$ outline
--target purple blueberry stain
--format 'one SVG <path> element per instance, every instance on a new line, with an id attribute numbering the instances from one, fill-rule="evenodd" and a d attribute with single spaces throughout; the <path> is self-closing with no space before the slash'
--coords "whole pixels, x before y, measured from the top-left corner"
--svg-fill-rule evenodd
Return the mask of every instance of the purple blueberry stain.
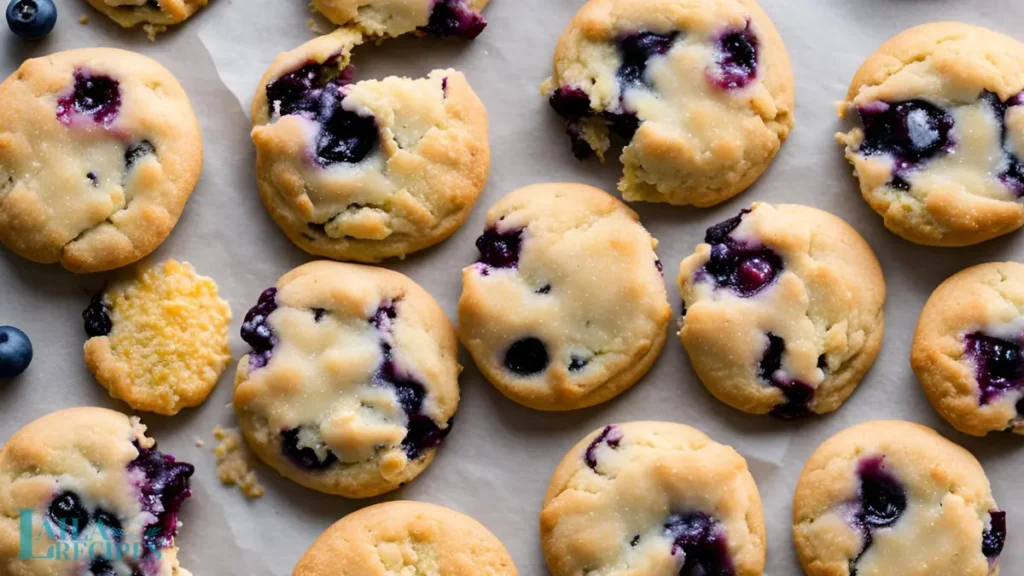
<path id="1" fill-rule="evenodd" d="M 108 76 L 88 74 L 80 69 L 74 72 L 74 86 L 68 94 L 60 98 L 57 103 L 56 114 L 59 121 L 65 125 L 70 125 L 77 116 L 83 116 L 91 118 L 96 124 L 107 126 L 117 117 L 121 104 L 121 94 L 119 82 Z"/>
<path id="2" fill-rule="evenodd" d="M 495 227 L 489 227 L 476 241 L 476 246 L 480 254 L 478 262 L 487 268 L 496 269 L 513 269 L 518 266 L 522 245 L 524 228 L 501 232 Z"/>
<path id="3" fill-rule="evenodd" d="M 544 372 L 548 367 L 550 360 L 549 354 L 545 345 L 540 339 L 531 336 L 514 341 L 504 353 L 503 364 L 506 369 L 515 374 L 522 377 L 530 377 Z"/>
<path id="4" fill-rule="evenodd" d="M 252 349 L 249 356 L 249 366 L 250 370 L 258 369 L 266 366 L 269 361 L 277 339 L 268 321 L 269 317 L 278 307 L 276 299 L 277 289 L 273 287 L 264 291 L 260 296 L 256 305 L 246 313 L 241 329 L 241 337 Z"/>
<path id="5" fill-rule="evenodd" d="M 179 511 L 185 500 L 191 496 L 190 479 L 195 470 L 191 464 L 176 461 L 174 457 L 158 451 L 155 444 L 150 448 L 143 448 L 135 441 L 139 454 L 128 466 L 128 470 L 136 470 L 144 473 L 144 479 L 139 485 L 141 506 L 143 511 L 151 514 L 156 520 L 145 527 L 142 542 L 144 550 L 144 557 L 170 547 L 177 531 Z"/>
<path id="6" fill-rule="evenodd" d="M 612 449 L 618 448 L 624 436 L 623 431 L 617 426 L 608 424 L 588 446 L 584 453 L 584 461 L 591 470 L 596 471 L 598 462 L 597 457 L 597 451 L 601 446 L 605 445 Z"/>
<path id="7" fill-rule="evenodd" d="M 89 304 L 82 314 L 86 334 L 90 337 L 99 337 L 108 335 L 112 330 L 112 321 L 110 317 L 111 307 L 105 300 L 103 292 L 99 292 L 92 297 Z"/>
<path id="8" fill-rule="evenodd" d="M 747 242 L 741 242 L 731 236 L 749 210 L 744 210 L 737 216 L 713 226 L 706 231 L 705 242 L 711 245 L 710 259 L 699 271 L 703 276 L 711 279 L 718 288 L 726 288 L 745 298 L 753 296 L 772 284 L 780 274 L 784 266 L 781 257 L 774 251 L 767 247 Z"/>
<path id="9" fill-rule="evenodd" d="M 982 553 L 991 561 L 998 559 L 1004 547 L 1007 529 L 1006 524 L 1006 512 L 999 510 L 991 510 L 989 513 L 989 526 L 984 530 L 982 540 Z"/>
<path id="10" fill-rule="evenodd" d="M 858 464 L 856 472 L 859 480 L 859 485 L 856 503 L 857 508 L 852 519 L 853 527 L 861 533 L 863 544 L 857 556 L 850 560 L 850 576 L 856 576 L 856 564 L 872 544 L 874 532 L 894 526 L 906 510 L 908 503 L 906 493 L 901 482 L 885 467 L 884 458 L 879 455 L 862 459 Z"/>
<path id="11" fill-rule="evenodd" d="M 682 576 L 734 576 L 735 568 L 729 552 L 726 532 L 724 526 L 715 518 L 700 511 L 673 515 L 669 517 L 663 527 L 664 535 L 672 541 L 671 553 L 680 567 L 678 574 Z"/>
<path id="12" fill-rule="evenodd" d="M 1024 387 L 1024 347 L 1019 343 L 987 335 L 981 332 L 974 332 L 964 336 L 965 355 L 974 367 L 974 374 L 979 387 L 979 405 L 986 405 L 1000 397 L 1008 391 Z"/>
<path id="13" fill-rule="evenodd" d="M 909 191 L 911 184 L 906 178 L 933 158 L 952 152 L 956 143 L 953 136 L 954 118 L 949 112 L 929 102 L 919 99 L 895 103 L 877 102 L 858 107 L 857 112 L 864 129 L 864 140 L 856 151 L 864 156 L 887 155 L 894 159 L 893 179 L 888 183 L 893 189 Z"/>
<path id="14" fill-rule="evenodd" d="M 487 25 L 487 21 L 478 13 L 467 7 L 465 0 L 435 0 L 427 25 L 421 29 L 428 33 L 441 38 L 454 37 L 473 39 L 480 35 Z"/>
<path id="15" fill-rule="evenodd" d="M 771 409 L 770 414 L 775 417 L 787 420 L 801 418 L 810 415 L 810 405 L 816 389 L 800 381 L 784 377 L 781 371 L 782 361 L 786 346 L 784 339 L 772 333 L 767 333 L 768 343 L 758 367 L 758 374 L 761 380 L 782 391 L 785 400 Z M 822 357 L 818 360 L 820 366 Z"/>
<path id="16" fill-rule="evenodd" d="M 714 66 L 708 71 L 707 78 L 715 86 L 726 91 L 737 90 L 746 87 L 756 79 L 757 75 L 759 41 L 751 29 L 751 23 L 748 19 L 745 29 L 728 31 L 720 36 L 716 43 L 718 54 Z"/>
<path id="17" fill-rule="evenodd" d="M 301 446 L 300 441 L 304 427 L 299 427 L 281 430 L 282 453 L 296 466 L 303 469 L 314 471 L 327 469 L 338 461 L 337 457 L 323 441 L 322 439 L 313 446 Z"/>

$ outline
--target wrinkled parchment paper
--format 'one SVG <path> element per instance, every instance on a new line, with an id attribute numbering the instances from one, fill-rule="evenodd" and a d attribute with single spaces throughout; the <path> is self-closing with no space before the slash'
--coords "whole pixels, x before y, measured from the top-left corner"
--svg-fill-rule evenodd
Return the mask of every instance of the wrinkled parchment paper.
<path id="1" fill-rule="evenodd" d="M 677 265 L 701 239 L 705 227 L 731 216 L 754 200 L 804 203 L 834 212 L 859 229 L 878 254 L 888 281 L 887 331 L 881 356 L 855 395 L 834 415 L 792 423 L 742 414 L 715 401 L 697 381 L 677 340 L 671 337 L 654 369 L 627 394 L 602 406 L 570 414 L 545 414 L 522 408 L 496 393 L 463 353 L 462 398 L 457 424 L 431 467 L 412 484 L 386 498 L 426 500 L 468 513 L 489 527 L 508 547 L 523 575 L 546 575 L 538 538 L 538 513 L 551 472 L 564 453 L 585 434 L 609 422 L 654 419 L 688 423 L 737 448 L 747 459 L 760 488 L 769 527 L 768 575 L 800 574 L 790 536 L 791 496 L 804 461 L 819 443 L 849 425 L 870 419 L 901 418 L 932 426 L 979 457 L 989 474 L 998 503 L 1009 512 L 1009 539 L 1002 558 L 1003 575 L 1024 575 L 1024 497 L 1019 488 L 1024 469 L 1018 438 L 1003 434 L 975 440 L 953 431 L 929 407 L 908 365 L 910 341 L 921 306 L 937 284 L 952 273 L 978 262 L 1021 259 L 1020 233 L 968 249 L 938 249 L 915 246 L 891 235 L 861 199 L 833 133 L 840 129 L 833 106 L 862 60 L 881 42 L 904 28 L 936 19 L 964 20 L 1024 38 L 1024 4 L 1010 0 L 761 0 L 787 42 L 796 74 L 797 126 L 770 170 L 752 189 L 722 205 L 705 210 L 635 204 L 644 224 L 661 242 L 658 252 L 665 265 L 670 297 L 678 313 Z M 232 346 L 236 359 L 247 350 L 237 333 L 242 317 L 260 293 L 286 271 L 311 259 L 288 241 L 262 209 L 255 185 L 247 109 L 258 80 L 275 55 L 312 38 L 305 0 L 217 0 L 184 25 L 149 43 L 141 32 L 123 32 L 80 0 L 57 0 L 61 20 L 47 40 L 32 44 L 0 32 L 3 75 L 13 72 L 23 59 L 80 46 L 115 46 L 139 51 L 158 59 L 179 78 L 192 99 L 204 132 L 205 170 L 179 224 L 153 258 L 186 260 L 216 280 L 233 309 Z M 404 38 L 356 50 L 357 79 L 394 75 L 422 76 L 432 69 L 452 67 L 464 71 L 490 111 L 492 159 L 490 182 L 465 226 L 444 244 L 388 266 L 407 274 L 433 293 L 454 322 L 463 266 L 477 257 L 473 242 L 482 229 L 485 209 L 514 188 L 541 181 L 582 181 L 613 192 L 620 166 L 573 160 L 559 121 L 539 94 L 538 85 L 548 76 L 555 41 L 582 0 L 494 0 L 485 13 L 491 24 L 475 42 Z M 217 482 L 211 428 L 235 423 L 230 407 L 233 366 L 204 405 L 170 418 L 142 415 L 164 449 L 197 466 L 192 500 L 185 506 L 179 542 L 183 564 L 198 576 L 286 576 L 314 538 L 331 523 L 368 502 L 347 501 L 298 487 L 261 464 L 256 468 L 267 494 L 252 502 Z M 0 324 L 18 325 L 32 337 L 37 358 L 24 376 L 0 386 L 0 441 L 39 415 L 64 407 L 95 404 L 128 412 L 93 381 L 82 360 L 82 309 L 110 275 L 74 276 L 58 267 L 28 263 L 0 248 Z M 88 26 L 76 22 L 83 13 L 91 17 Z"/>

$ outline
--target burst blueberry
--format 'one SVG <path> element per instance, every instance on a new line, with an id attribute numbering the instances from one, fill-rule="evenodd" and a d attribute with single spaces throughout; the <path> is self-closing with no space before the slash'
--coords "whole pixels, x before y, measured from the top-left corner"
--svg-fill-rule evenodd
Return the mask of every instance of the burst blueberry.
<path id="1" fill-rule="evenodd" d="M 33 356 L 33 347 L 27 335 L 19 329 L 11 326 L 0 326 L 0 379 L 6 379 L 13 378 L 23 373 L 31 363 Z"/>
<path id="2" fill-rule="evenodd" d="M 567 86 L 562 86 L 553 92 L 549 99 L 549 103 L 556 113 L 569 120 L 578 119 L 591 115 L 592 111 L 590 104 L 590 99 L 586 92 L 579 88 Z"/>
<path id="3" fill-rule="evenodd" d="M 488 228 L 476 241 L 476 246 L 480 254 L 479 262 L 491 268 L 514 268 L 518 266 L 522 243 L 523 229 L 518 229 L 500 233 L 496 228 Z"/>
<path id="4" fill-rule="evenodd" d="M 703 512 L 693 512 L 669 517 L 663 528 L 665 536 L 672 541 L 671 554 L 675 557 L 681 557 L 683 562 L 678 574 L 682 576 L 734 576 L 735 570 L 729 551 L 725 529 L 718 520 Z"/>
<path id="5" fill-rule="evenodd" d="M 920 168 L 922 164 L 937 156 L 951 152 L 955 144 L 953 137 L 954 119 L 948 112 L 924 100 L 912 100 L 898 103 L 877 102 L 858 107 L 857 112 L 864 129 L 864 139 L 857 152 L 866 156 L 879 155 L 890 155 L 894 162 L 894 176 L 890 186 L 898 190 L 910 190 L 910 183 L 906 178 L 909 173 Z"/>
<path id="6" fill-rule="evenodd" d="M 646 77 L 646 73 L 649 60 L 654 57 L 666 54 L 671 48 L 679 36 L 678 32 L 662 34 L 646 31 L 623 36 L 618 39 L 617 45 L 621 61 L 617 74 L 619 81 L 627 86 L 650 86 Z"/>
<path id="7" fill-rule="evenodd" d="M 89 525 L 91 521 L 89 512 L 78 495 L 73 492 L 66 491 L 57 495 L 50 503 L 47 509 L 47 519 L 64 534 L 74 538 L 83 532 Z"/>
<path id="8" fill-rule="evenodd" d="M 9 28 L 16 35 L 23 38 L 33 40 L 42 38 L 51 32 L 57 22 L 57 11 L 53 0 L 12 0 L 6 11 L 6 17 Z"/>
<path id="9" fill-rule="evenodd" d="M 543 372 L 549 364 L 549 355 L 545 346 L 542 341 L 534 337 L 527 337 L 514 342 L 508 349 L 505 354 L 503 363 L 506 369 L 520 376 L 531 376 Z"/>
<path id="10" fill-rule="evenodd" d="M 468 8 L 463 0 L 435 0 L 434 6 L 429 17 L 428 23 L 422 30 L 439 37 L 459 37 L 469 39 L 476 38 L 486 27 L 487 21 L 478 13 Z"/>
<path id="11" fill-rule="evenodd" d="M 708 73 L 709 80 L 716 86 L 724 90 L 734 90 L 743 88 L 749 85 L 757 77 L 758 55 L 758 39 L 751 29 L 751 25 L 749 21 L 743 30 L 736 30 L 725 33 L 718 39 L 717 46 L 718 55 L 716 59 L 715 67 Z"/>
<path id="12" fill-rule="evenodd" d="M 156 151 L 154 145 L 148 140 L 143 140 L 128 147 L 124 156 L 124 161 L 125 171 L 131 171 L 135 164 L 143 158 L 150 155 L 155 155 Z"/>
<path id="13" fill-rule="evenodd" d="M 174 457 L 160 452 L 155 445 L 150 448 L 143 448 L 135 441 L 139 454 L 128 466 L 128 470 L 138 470 L 144 474 L 145 479 L 139 487 L 141 493 L 140 502 L 142 510 L 152 515 L 156 520 L 144 528 L 142 542 L 146 555 L 170 547 L 177 531 L 177 518 L 181 507 L 185 500 L 191 496 L 190 479 L 196 469 L 190 464 L 176 461 Z"/>
<path id="14" fill-rule="evenodd" d="M 1021 387 L 1024 383 L 1024 347 L 1019 343 L 987 335 L 981 332 L 975 332 L 964 336 L 965 354 L 974 366 L 975 377 L 979 386 L 979 403 L 984 406 L 1009 390 Z"/>
<path id="15" fill-rule="evenodd" d="M 729 288 L 742 297 L 750 297 L 772 284 L 782 271 L 783 265 L 781 257 L 770 248 L 737 241 L 731 235 L 748 211 L 742 211 L 740 215 L 713 226 L 706 231 L 705 242 L 712 245 L 709 260 L 701 270 L 705 274 L 711 277 L 718 288 Z"/>
<path id="16" fill-rule="evenodd" d="M 623 434 L 620 428 L 614 425 L 608 425 L 601 432 L 588 446 L 584 453 L 584 460 L 588 467 L 596 471 L 597 465 L 597 457 L 596 452 L 602 445 L 606 445 L 612 449 L 618 448 L 623 438 Z"/>
<path id="17" fill-rule="evenodd" d="M 313 446 L 300 446 L 299 444 L 302 427 L 298 427 L 284 430 L 281 433 L 282 450 L 285 456 L 296 466 L 309 470 L 323 470 L 337 462 L 337 457 L 322 440 L 318 442 Z"/>
<path id="18" fill-rule="evenodd" d="M 276 300 L 277 289 L 272 287 L 264 291 L 259 297 L 257 305 L 250 309 L 244 318 L 241 330 L 241 338 L 252 347 L 249 364 L 251 369 L 261 368 L 266 365 L 270 358 L 273 348 L 276 344 L 276 337 L 268 321 L 269 317 L 278 307 Z"/>
<path id="19" fill-rule="evenodd" d="M 101 125 L 109 125 L 119 113 L 121 102 L 121 95 L 118 81 L 104 75 L 94 75 L 88 74 L 81 70 L 77 70 L 74 74 L 74 85 L 72 91 L 67 95 L 59 99 L 57 105 L 57 117 L 63 124 L 70 124 L 76 115 L 91 117 L 94 122 Z"/>
<path id="20" fill-rule="evenodd" d="M 999 510 L 993 510 L 989 512 L 989 527 L 983 531 L 982 546 L 983 555 L 990 559 L 995 559 L 999 557 L 1004 547 L 1006 534 L 1006 512 Z"/>
<path id="21" fill-rule="evenodd" d="M 121 542 L 123 535 L 123 528 L 122 524 L 116 515 L 108 511 L 101 509 L 97 509 L 93 514 L 93 519 L 100 528 L 102 538 L 106 541 Z"/>
<path id="22" fill-rule="evenodd" d="M 889 528 L 896 524 L 906 510 L 908 503 L 906 493 L 898 479 L 885 468 L 884 459 L 879 456 L 863 458 L 858 464 L 857 475 L 860 483 L 857 496 L 858 508 L 853 518 L 854 528 L 861 532 L 862 546 L 858 555 L 849 561 L 850 576 L 856 576 L 857 572 L 856 566 L 860 558 L 866 553 L 873 541 L 873 534 L 876 530 Z"/>

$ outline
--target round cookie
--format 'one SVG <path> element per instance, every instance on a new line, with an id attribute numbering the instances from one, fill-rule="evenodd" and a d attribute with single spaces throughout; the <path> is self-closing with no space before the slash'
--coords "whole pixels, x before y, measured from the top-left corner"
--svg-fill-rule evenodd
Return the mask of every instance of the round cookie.
<path id="1" fill-rule="evenodd" d="M 292 576 L 333 576 L 339 574 L 381 575 L 392 574 L 421 574 L 435 576 L 517 576 L 518 572 L 508 552 L 499 540 L 479 522 L 458 512 L 436 505 L 410 501 L 394 501 L 367 507 L 348 515 L 328 528 L 309 548 L 295 567 Z"/>
<path id="2" fill-rule="evenodd" d="M 359 32 L 343 28 L 279 56 L 264 75 L 252 104 L 253 138 L 257 151 L 257 179 L 263 202 L 276 222 L 295 244 L 310 253 L 335 259 L 373 262 L 406 255 L 441 242 L 462 224 L 483 188 L 489 172 L 489 148 L 486 110 L 461 73 L 451 70 L 434 70 L 427 78 L 415 80 L 395 77 L 351 83 L 350 50 L 363 40 Z"/>
<path id="3" fill-rule="evenodd" d="M 882 217 L 888 230 L 915 243 L 938 246 L 960 246 L 976 244 L 1020 228 L 1024 221 L 1024 166 L 1019 158 L 1024 149 L 1024 44 L 988 29 L 952 22 L 928 24 L 907 30 L 883 44 L 858 70 L 840 107 L 840 116 L 853 116 L 856 127 L 837 138 L 846 146 L 846 158 L 853 164 L 864 200 Z"/>
<path id="4" fill-rule="evenodd" d="M 0 564 L 0 574 L 24 576 L 63 576 L 131 574 L 138 576 L 191 576 L 179 563 L 175 544 L 180 506 L 191 494 L 189 484 L 195 468 L 159 451 L 139 420 L 107 409 L 87 407 L 57 411 L 37 419 L 11 436 L 0 450 Z M 31 550 L 25 555 L 21 549 L 27 537 Z M 31 528 L 31 537 L 25 535 L 26 522 Z"/>
<path id="5" fill-rule="evenodd" d="M 892 574 L 904 576 L 998 576 L 998 561 L 1006 535 L 1006 514 L 997 508 L 986 476 L 979 462 L 967 451 L 923 426 L 903 421 L 873 421 L 852 426 L 827 440 L 811 455 L 797 484 L 793 507 L 793 531 L 796 548 L 805 572 L 810 576 L 846 576 Z"/>
<path id="6" fill-rule="evenodd" d="M 542 547 L 552 576 L 582 576 L 586 574 L 621 576 L 640 574 L 652 576 L 701 575 L 760 576 L 764 569 L 767 543 L 761 500 L 745 460 L 731 447 L 718 444 L 696 429 L 681 424 L 658 422 L 635 422 L 608 426 L 590 434 L 570 451 L 556 469 L 547 492 L 540 519 Z"/>
<path id="7" fill-rule="evenodd" d="M 528 186 L 508 194 L 487 213 L 486 228 L 476 244 L 481 255 L 479 261 L 463 270 L 463 291 L 459 303 L 459 337 L 482 372 L 500 392 L 519 403 L 539 410 L 571 410 L 599 404 L 627 390 L 647 372 L 659 355 L 666 338 L 666 327 L 671 315 L 660 264 L 653 249 L 657 243 L 640 224 L 638 216 L 617 199 L 593 187 L 578 184 L 559 183 Z"/>
<path id="8" fill-rule="evenodd" d="M 198 406 L 207 398 L 231 360 L 228 329 L 232 316 L 228 303 L 219 297 L 217 286 L 212 279 L 198 275 L 190 264 L 169 260 L 163 264 L 139 269 L 134 275 L 122 279 L 95 296 L 83 314 L 88 341 L 83 345 L 86 364 L 99 383 L 115 398 L 123 400 L 135 410 L 150 411 L 165 415 L 174 415 L 183 408 Z"/>
<path id="9" fill-rule="evenodd" d="M 411 32 L 442 37 L 459 37 L 471 39 L 479 35 L 488 24 L 480 13 L 487 4 L 489 0 L 312 0 L 311 6 L 337 25 L 353 28 L 368 36 L 377 37 L 394 37 Z"/>
<path id="10" fill-rule="evenodd" d="M 92 7 L 101 12 L 121 26 L 126 28 L 144 24 L 152 39 L 156 33 L 164 31 L 167 25 L 177 24 L 184 21 L 207 4 L 209 0 L 87 0 Z"/>
<path id="11" fill-rule="evenodd" d="M 624 199 L 706 207 L 717 204 L 745 190 L 764 172 L 793 126 L 793 76 L 786 48 L 771 21 L 754 0 L 598 0 L 585 3 L 560 37 L 554 56 L 554 73 L 541 87 L 556 112 L 565 118 L 574 154 L 581 160 L 595 153 L 602 159 L 610 146 L 610 132 L 627 141 L 620 158 L 625 172 L 617 187 Z"/>
<path id="12" fill-rule="evenodd" d="M 254 349 L 239 362 L 234 394 L 234 408 L 247 441 L 261 459 L 288 478 L 308 488 L 352 498 L 377 496 L 411 481 L 428 466 L 445 436 L 449 433 L 459 399 L 457 338 L 453 327 L 436 301 L 417 284 L 397 272 L 360 265 L 321 261 L 296 267 L 260 296 L 259 303 L 246 315 L 241 336 Z"/>
<path id="13" fill-rule="evenodd" d="M 713 395 L 730 406 L 749 413 L 770 414 L 786 419 L 834 411 L 845 401 L 874 362 L 883 340 L 886 287 L 880 266 L 868 243 L 850 226 L 834 215 L 808 206 L 754 203 L 750 209 L 707 230 L 704 242 L 681 263 L 679 281 L 684 307 L 679 337 L 700 380 Z"/>
<path id="14" fill-rule="evenodd" d="M 921 313 L 911 351 L 911 365 L 932 405 L 954 427 L 967 434 L 983 436 L 990 432 L 1008 430 L 1024 435 L 1024 315 L 1024 264 L 1013 262 L 980 264 L 951 276 L 933 292 Z"/>
<path id="15" fill-rule="evenodd" d="M 134 263 L 157 248 L 173 229 L 197 181 L 202 165 L 202 137 L 189 100 L 175 78 L 156 61 L 137 53 L 108 48 L 86 48 L 28 60 L 0 85 L 0 243 L 22 257 L 41 263 L 59 263 L 77 274 L 103 271 Z"/>

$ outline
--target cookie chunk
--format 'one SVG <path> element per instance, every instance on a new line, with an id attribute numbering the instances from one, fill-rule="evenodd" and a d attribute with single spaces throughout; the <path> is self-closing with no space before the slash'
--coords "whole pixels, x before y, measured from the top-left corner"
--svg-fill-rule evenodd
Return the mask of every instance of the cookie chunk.
<path id="1" fill-rule="evenodd" d="M 921 313 L 911 352 L 911 365 L 932 405 L 948 422 L 962 432 L 981 437 L 990 432 L 1008 430 L 1024 435 L 1024 315 L 1024 263 L 1005 262 L 978 265 L 955 274 L 940 285 L 932 294 Z"/>
<path id="2" fill-rule="evenodd" d="M 439 445 L 448 433 L 459 399 L 456 332 L 436 301 L 417 284 L 397 272 L 365 266 L 321 261 L 300 266 L 282 277 L 276 286 L 263 292 L 257 305 L 246 315 L 241 337 L 254 349 L 239 362 L 233 403 L 244 435 L 256 454 L 278 472 L 303 486 L 352 498 L 372 497 L 395 489 L 417 477 L 431 462 Z"/>
<path id="3" fill-rule="evenodd" d="M 651 367 L 662 349 L 671 312 L 655 247 L 657 243 L 640 224 L 637 215 L 617 199 L 597 189 L 579 184 L 558 183 L 528 186 L 506 196 L 487 213 L 487 227 L 476 243 L 481 258 L 463 271 L 463 292 L 459 302 L 459 337 L 482 372 L 503 394 L 524 405 L 541 410 L 569 410 L 595 405 L 616 396 L 635 384 Z"/>
<path id="4" fill-rule="evenodd" d="M 0 562 L 0 574 L 26 576 L 62 576 L 131 574 L 137 576 L 191 576 L 178 562 L 176 542 L 179 509 L 190 494 L 190 480 L 195 468 L 159 451 L 138 420 L 104 408 L 69 408 L 43 416 L 16 432 L 0 450 Z M 19 542 L 23 542 L 25 522 L 32 528 L 31 555 L 23 554 Z"/>
<path id="5" fill-rule="evenodd" d="M 108 48 L 91 48 L 58 53 L 26 62 L 0 85 L 0 242 L 17 255 L 42 263 L 59 262 L 72 272 L 85 273 L 114 269 L 139 260 L 159 246 L 174 227 L 198 179 L 202 164 L 202 141 L 199 127 L 187 96 L 174 77 L 156 61 L 136 53 Z"/>
<path id="6" fill-rule="evenodd" d="M 696 429 L 681 424 L 658 422 L 635 422 L 608 426 L 587 436 L 568 453 L 554 472 L 540 517 L 542 545 L 552 576 L 580 576 L 587 573 L 608 576 L 685 574 L 690 575 L 761 576 L 766 560 L 766 535 L 761 500 L 744 458 L 730 447 L 718 444 Z"/>
<path id="7" fill-rule="evenodd" d="M 435 70 L 426 79 L 390 78 L 352 83 L 349 52 L 363 37 L 356 31 L 341 29 L 279 56 L 263 78 L 252 105 L 252 138 L 257 148 L 257 179 L 262 200 L 273 218 L 294 243 L 309 253 L 336 259 L 374 262 L 391 257 L 401 257 L 443 241 L 462 224 L 483 188 L 489 172 L 487 113 L 462 74 L 453 70 Z"/>
<path id="8" fill-rule="evenodd" d="M 745 190 L 764 172 L 793 126 L 793 76 L 786 48 L 769 18 L 753 0 L 596 0 L 584 4 L 559 39 L 554 58 L 554 73 L 541 87 L 554 110 L 564 118 L 574 154 L 581 160 L 595 153 L 603 160 L 610 145 L 610 132 L 628 142 L 620 158 L 625 170 L 617 188 L 626 200 L 701 206 L 715 205 Z"/>
<path id="9" fill-rule="evenodd" d="M 834 411 L 847 399 L 874 361 L 882 343 L 886 288 L 881 268 L 871 248 L 852 227 L 831 214 L 807 206 L 754 203 L 750 209 L 707 230 L 704 242 L 681 263 L 679 285 L 684 304 L 679 336 L 694 369 L 706 388 L 722 402 L 745 412 L 791 418 Z"/>
<path id="10" fill-rule="evenodd" d="M 864 63 L 852 81 L 845 101 L 840 104 L 840 115 L 850 116 L 856 125 L 849 133 L 837 135 L 858 178 L 863 199 L 883 218 L 887 229 L 914 243 L 939 246 L 961 246 L 975 244 L 1017 230 L 1024 222 L 1024 166 L 1019 157 L 1024 148 L 1024 44 L 991 30 L 959 23 L 945 22 L 921 26 L 905 31 L 885 43 Z"/>
<path id="11" fill-rule="evenodd" d="M 802 566 L 809 576 L 846 576 L 890 574 L 905 576 L 998 576 L 998 561 L 1006 535 L 1006 513 L 999 510 L 992 496 L 987 476 L 978 461 L 967 451 L 923 426 L 903 421 L 873 421 L 850 427 L 823 443 L 808 460 L 797 485 L 793 507 L 793 535 Z"/>
<path id="12" fill-rule="evenodd" d="M 164 31 L 166 26 L 181 23 L 207 4 L 209 0 L 87 0 L 90 5 L 107 16 L 122 27 L 129 28 L 143 23 L 152 40 L 156 33 Z"/>
<path id="13" fill-rule="evenodd" d="M 293 571 L 293 576 L 333 576 L 337 574 L 421 574 L 433 576 L 517 576 L 518 572 L 508 552 L 499 540 L 485 527 L 474 519 L 444 507 L 420 502 L 396 501 L 371 506 L 350 514 L 327 529 L 306 552 Z"/>
<path id="14" fill-rule="evenodd" d="M 207 398 L 231 360 L 228 329 L 232 316 L 229 304 L 219 297 L 217 286 L 212 279 L 198 275 L 190 264 L 169 260 L 162 264 L 139 270 L 134 276 L 117 282 L 93 298 L 83 315 L 86 333 L 90 336 L 84 346 L 85 362 L 97 380 L 115 398 L 123 400 L 134 409 L 172 415 L 184 408 L 198 406 Z"/>
<path id="15" fill-rule="evenodd" d="M 368 36 L 379 37 L 394 37 L 411 32 L 439 37 L 459 37 L 469 39 L 477 37 L 488 24 L 480 13 L 487 4 L 489 0 L 312 0 L 312 7 L 337 25 L 353 28 Z"/>

